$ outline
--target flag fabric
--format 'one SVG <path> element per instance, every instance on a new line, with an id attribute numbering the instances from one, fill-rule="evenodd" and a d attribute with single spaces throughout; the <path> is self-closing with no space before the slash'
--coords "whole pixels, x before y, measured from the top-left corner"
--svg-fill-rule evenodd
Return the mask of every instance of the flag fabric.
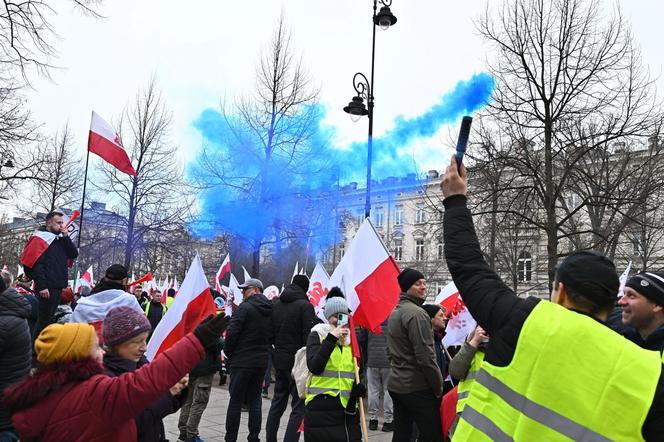
<path id="1" fill-rule="evenodd" d="M 33 267 L 41 256 L 48 248 L 58 235 L 47 231 L 36 230 L 28 240 L 25 247 L 20 261 L 21 265 L 31 268 Z"/>
<path id="2" fill-rule="evenodd" d="M 246 283 L 250 278 L 251 280 L 251 276 L 244 266 L 242 266 L 243 271 L 244 275 L 244 283 Z"/>
<path id="3" fill-rule="evenodd" d="M 309 289 L 307 293 L 310 302 L 314 308 L 316 314 L 324 323 L 328 322 L 323 312 L 326 297 L 328 293 L 329 289 L 330 276 L 320 262 L 317 263 L 311 275 Z"/>
<path id="4" fill-rule="evenodd" d="M 239 288 L 239 284 L 235 276 L 231 273 L 230 277 L 229 286 L 229 291 L 233 299 L 233 303 L 237 306 L 239 306 L 243 300 L 243 296 L 242 292 Z"/>
<path id="5" fill-rule="evenodd" d="M 81 293 L 82 289 L 84 286 L 92 288 L 93 280 L 93 270 L 92 266 L 90 266 L 83 275 L 76 279 L 74 291 L 76 293 Z"/>
<path id="6" fill-rule="evenodd" d="M 174 300 L 154 331 L 148 345 L 146 354 L 147 360 L 152 360 L 161 353 L 169 348 L 187 334 L 191 332 L 207 317 L 216 313 L 216 307 L 211 295 L 210 289 L 199 256 L 196 255 L 181 285 L 179 294 Z"/>
<path id="7" fill-rule="evenodd" d="M 632 261 L 630 260 L 627 266 L 625 271 L 623 273 L 619 278 L 620 285 L 618 294 L 618 298 L 624 296 L 624 289 L 626 285 L 627 279 L 628 281 L 630 270 L 631 272 Z"/>
<path id="8" fill-rule="evenodd" d="M 290 278 L 292 279 L 289 281 L 287 282 L 291 283 L 294 277 L 298 274 L 299 274 L 299 262 L 296 262 L 292 277 Z"/>
<path id="9" fill-rule="evenodd" d="M 143 314 L 143 312 L 135 296 L 121 290 L 112 289 L 107 290 L 85 297 L 79 299 L 72 315 L 72 322 L 79 322 L 88 323 L 94 326 L 100 340 L 103 344 L 103 337 L 101 331 L 103 321 L 110 310 L 116 307 L 125 306 L 129 307 Z"/>
<path id="10" fill-rule="evenodd" d="M 446 328 L 446 334 L 442 342 L 445 348 L 450 346 L 461 345 L 464 343 L 468 335 L 473 331 L 477 324 L 463 302 L 458 290 L 453 282 L 449 282 L 436 297 L 435 303 L 442 305 L 446 309 L 446 313 L 449 318 Z"/>
<path id="11" fill-rule="evenodd" d="M 22 275 L 24 273 L 24 269 L 22 265 L 20 264 L 18 264 L 16 277 L 18 278 L 18 276 Z"/>
<path id="12" fill-rule="evenodd" d="M 93 110 L 88 142 L 88 151 L 93 153 L 99 156 L 120 171 L 132 176 L 136 176 L 136 172 L 127 153 L 122 145 L 118 134 L 110 125 L 95 112 Z"/>
<path id="13" fill-rule="evenodd" d="M 353 315 L 349 315 L 349 336 L 353 357 L 356 358 L 358 365 L 361 365 L 361 352 L 359 347 L 359 343 L 356 334 L 355 327 L 356 327 Z"/>
<path id="14" fill-rule="evenodd" d="M 382 324 L 396 305 L 398 301 L 400 290 L 397 279 L 400 269 L 389 252 L 368 217 L 356 233 L 346 253 L 330 278 L 330 287 L 338 286 L 342 289 L 353 315 L 355 324 L 368 329 L 379 335 Z"/>
<path id="15" fill-rule="evenodd" d="M 176 293 L 176 295 L 179 291 L 179 284 L 177 278 L 178 277 L 174 277 L 174 281 L 172 285 Z"/>
<path id="16" fill-rule="evenodd" d="M 218 271 L 215 276 L 215 287 L 217 291 L 222 292 L 222 286 L 221 281 L 223 277 L 224 277 L 226 273 L 230 273 L 231 271 L 230 252 L 224 259 Z"/>
<path id="17" fill-rule="evenodd" d="M 167 293 L 169 286 L 169 281 L 168 274 L 162 283 L 160 290 L 162 294 L 161 303 L 166 305 L 167 301 Z"/>
<path id="18" fill-rule="evenodd" d="M 154 279 L 152 272 L 148 272 L 147 274 L 137 280 L 134 281 L 128 284 L 131 287 L 135 286 L 139 284 L 145 283 Z"/>

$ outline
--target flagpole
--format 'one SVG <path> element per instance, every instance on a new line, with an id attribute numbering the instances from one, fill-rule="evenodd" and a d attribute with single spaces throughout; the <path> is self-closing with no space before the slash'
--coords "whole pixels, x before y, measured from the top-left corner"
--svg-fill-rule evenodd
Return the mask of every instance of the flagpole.
<path id="1" fill-rule="evenodd" d="M 90 151 L 88 146 L 86 158 L 86 162 L 84 176 L 84 180 L 82 200 L 81 206 L 80 217 L 79 230 L 77 242 L 77 248 L 81 249 L 80 248 L 83 229 L 84 207 L 85 201 L 87 180 L 88 170 Z"/>
<path id="2" fill-rule="evenodd" d="M 361 429 L 363 437 L 363 441 L 366 442 L 368 441 L 368 432 L 366 422 L 364 406 L 362 397 L 358 397 L 360 415 Z M 360 384 L 360 378 L 359 367 L 356 356 L 353 357 L 355 376 L 355 380 L 356 384 Z"/>

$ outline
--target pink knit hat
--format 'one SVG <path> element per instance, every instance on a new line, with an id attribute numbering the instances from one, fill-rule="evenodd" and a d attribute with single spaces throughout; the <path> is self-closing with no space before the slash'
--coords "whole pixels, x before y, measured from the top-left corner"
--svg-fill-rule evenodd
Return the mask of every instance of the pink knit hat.
<path id="1" fill-rule="evenodd" d="M 108 312 L 103 322 L 102 331 L 105 345 L 109 347 L 114 347 L 144 332 L 149 332 L 152 327 L 144 314 L 130 307 L 125 306 L 121 306 L 112 309 Z"/>

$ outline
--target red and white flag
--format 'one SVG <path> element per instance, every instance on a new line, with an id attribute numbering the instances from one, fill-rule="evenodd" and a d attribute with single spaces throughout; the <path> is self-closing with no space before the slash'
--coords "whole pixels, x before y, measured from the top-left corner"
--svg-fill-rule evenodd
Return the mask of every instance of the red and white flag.
<path id="1" fill-rule="evenodd" d="M 116 307 L 123 306 L 129 307 L 143 314 L 143 312 L 135 296 L 121 290 L 115 289 L 107 290 L 85 297 L 79 299 L 72 315 L 72 322 L 79 322 L 88 323 L 94 326 L 97 332 L 100 342 L 103 342 L 103 337 L 101 332 L 103 321 L 110 310 Z"/>
<path id="2" fill-rule="evenodd" d="M 216 313 L 216 307 L 211 295 L 210 289 L 199 256 L 196 255 L 182 283 L 178 296 L 174 298 L 173 302 L 154 331 L 148 344 L 146 356 L 151 361 L 158 355 L 169 348 L 186 335 L 191 332 L 207 317 Z"/>
<path id="3" fill-rule="evenodd" d="M 221 281 L 226 273 L 230 273 L 231 269 L 230 254 L 227 254 L 215 276 L 215 287 L 218 292 L 222 293 L 222 286 Z"/>
<path id="4" fill-rule="evenodd" d="M 91 265 L 83 275 L 76 280 L 75 288 L 74 289 L 75 293 L 81 293 L 82 289 L 84 286 L 92 288 L 93 278 L 93 269 Z"/>
<path id="5" fill-rule="evenodd" d="M 55 239 L 58 235 L 47 231 L 36 230 L 31 236 L 25 246 L 20 262 L 23 266 L 33 268 L 37 261 Z"/>
<path id="6" fill-rule="evenodd" d="M 368 217 L 360 227 L 352 241 L 347 251 L 330 279 L 330 287 L 338 286 L 342 289 L 354 317 L 354 324 L 368 329 L 375 333 L 380 333 L 382 324 L 397 304 L 400 292 L 397 277 L 400 271 L 398 266 L 388 251 Z"/>
<path id="7" fill-rule="evenodd" d="M 96 154 L 122 172 L 132 176 L 136 176 L 136 171 L 132 165 L 128 155 L 121 143 L 120 138 L 116 131 L 103 119 L 98 114 L 93 111 L 92 116 L 88 142 L 88 151 Z"/>
<path id="8" fill-rule="evenodd" d="M 166 305 L 167 301 L 167 292 L 169 288 L 169 281 L 168 274 L 162 283 L 160 287 L 160 291 L 162 294 L 161 303 Z"/>
<path id="9" fill-rule="evenodd" d="M 632 261 L 630 260 L 627 266 L 625 271 L 623 273 L 619 278 L 620 285 L 619 288 L 618 296 L 619 298 L 623 296 L 624 296 L 624 289 L 630 273 L 632 264 Z"/>
<path id="10" fill-rule="evenodd" d="M 449 319 L 446 328 L 446 334 L 443 340 L 443 346 L 446 347 L 458 345 L 462 345 L 465 341 L 466 337 L 473 331 L 477 324 L 463 302 L 458 290 L 453 282 L 449 282 L 441 291 L 437 296 L 435 302 L 443 306 Z"/>
<path id="11" fill-rule="evenodd" d="M 229 283 L 229 291 L 232 295 L 232 300 L 235 305 L 238 306 L 242 303 L 243 299 L 243 293 L 239 288 L 239 284 L 235 276 L 231 272 Z"/>
<path id="12" fill-rule="evenodd" d="M 325 323 L 328 322 L 323 312 L 326 297 L 329 291 L 330 276 L 320 262 L 317 262 L 316 266 L 313 271 L 310 281 L 309 289 L 307 293 L 309 300 L 313 306 L 317 316 Z"/>
<path id="13" fill-rule="evenodd" d="M 244 283 L 246 283 L 250 278 L 251 280 L 251 276 L 244 266 L 242 266 L 244 278 Z"/>

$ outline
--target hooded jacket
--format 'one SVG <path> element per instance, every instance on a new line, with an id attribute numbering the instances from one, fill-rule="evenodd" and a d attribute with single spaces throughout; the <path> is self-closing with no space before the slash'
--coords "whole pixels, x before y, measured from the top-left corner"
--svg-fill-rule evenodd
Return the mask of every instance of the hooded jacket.
<path id="1" fill-rule="evenodd" d="M 307 344 L 307 339 L 313 326 L 319 322 L 314 310 L 304 290 L 295 284 L 291 284 L 285 288 L 281 295 L 274 303 L 271 319 L 271 333 L 270 342 L 273 347 L 273 364 L 276 370 L 292 370 L 294 363 L 294 356 L 296 352 Z"/>
<path id="2" fill-rule="evenodd" d="M 229 360 L 230 368 L 253 368 L 266 370 L 267 366 L 269 345 L 270 323 L 270 318 L 273 308 L 272 304 L 262 293 L 258 293 L 243 301 L 234 312 L 227 330 L 224 351 Z"/>
<path id="3" fill-rule="evenodd" d="M 137 431 L 137 442 L 159 442 L 165 439 L 165 433 L 162 419 L 178 410 L 184 401 L 183 394 L 173 396 L 167 391 L 145 409 L 135 420 Z M 149 363 L 144 356 L 137 362 L 125 359 L 114 353 L 106 353 L 104 356 L 104 366 L 108 375 L 114 377 L 127 373 L 133 372 Z"/>
<path id="4" fill-rule="evenodd" d="M 194 367 L 203 357 L 204 351 L 200 342 L 193 334 L 189 334 L 145 366 L 131 373 L 125 373 L 117 377 L 110 377 L 105 374 L 103 366 L 91 359 L 69 363 L 48 366 L 42 371 L 5 391 L 7 406 L 15 411 L 11 419 L 22 442 L 40 441 L 45 442 L 109 442 L 137 440 L 135 418 Z"/>
<path id="5" fill-rule="evenodd" d="M 27 299 L 13 288 L 9 288 L 0 294 L 0 399 L 2 398 L 2 391 L 11 384 L 19 381 L 28 375 L 31 365 L 31 337 L 27 320 L 30 314 L 31 307 Z M 12 428 L 10 414 L 1 401 L 0 402 L 0 432 Z"/>

